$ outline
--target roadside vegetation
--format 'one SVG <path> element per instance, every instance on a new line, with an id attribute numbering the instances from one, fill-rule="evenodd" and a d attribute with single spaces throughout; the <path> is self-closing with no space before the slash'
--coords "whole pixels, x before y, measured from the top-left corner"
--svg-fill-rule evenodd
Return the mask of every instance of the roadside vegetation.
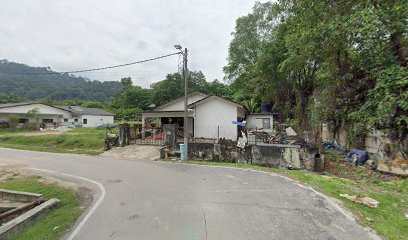
<path id="1" fill-rule="evenodd" d="M 79 195 L 71 189 L 59 186 L 55 183 L 51 183 L 47 184 L 41 181 L 41 178 L 37 177 L 23 177 L 21 178 L 10 178 L 0 182 L 0 188 L 11 190 L 38 193 L 42 194 L 48 198 L 56 198 L 61 201 L 59 206 L 48 214 L 36 220 L 33 225 L 19 233 L 14 239 L 19 240 L 33 239 L 40 240 L 56 240 L 63 236 L 69 229 L 80 215 L 82 211 Z"/>
<path id="2" fill-rule="evenodd" d="M 0 128 L 0 136 L 3 135 L 9 134 L 22 133 L 29 132 L 33 132 L 34 130 L 25 129 L 9 128 Z"/>
<path id="3" fill-rule="evenodd" d="M 57 134 L 48 134 L 31 136 L 29 135 L 17 135 L 12 133 L 20 133 L 11 128 L 9 133 L 3 129 L 0 133 L 0 147 L 14 148 L 18 149 L 51 152 L 64 153 L 71 153 L 97 155 L 103 152 L 105 135 L 106 135 L 106 129 L 84 128 L 78 128 L 65 133 Z"/>
<path id="4" fill-rule="evenodd" d="M 359 222 L 376 230 L 378 234 L 391 240 L 408 239 L 408 221 L 405 216 L 406 211 L 408 211 L 408 179 L 403 179 L 396 177 L 378 174 L 378 172 L 370 171 L 362 167 L 356 168 L 346 164 L 342 165 L 335 165 L 344 177 L 337 176 L 336 169 L 330 169 L 322 174 L 315 173 L 297 170 L 291 170 L 275 169 L 253 165 L 245 164 L 216 162 L 194 161 L 188 161 L 186 163 L 204 165 L 233 167 L 258 170 L 281 174 L 295 180 L 311 186 L 325 195 L 341 200 L 344 206 L 353 212 Z M 371 208 L 362 204 L 353 202 L 340 196 L 340 194 L 345 194 L 370 197 L 381 202 L 377 208 Z"/>

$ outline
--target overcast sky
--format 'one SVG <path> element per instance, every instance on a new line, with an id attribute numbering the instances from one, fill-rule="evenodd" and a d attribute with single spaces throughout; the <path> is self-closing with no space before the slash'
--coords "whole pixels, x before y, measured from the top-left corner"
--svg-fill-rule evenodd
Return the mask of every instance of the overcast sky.
<path id="1" fill-rule="evenodd" d="M 216 78 L 222 80 L 224 75 L 222 69 L 226 64 L 228 47 L 237 18 L 250 12 L 256 0 L 109 0 L 71 0 L 67 1 L 45 0 L 14 0 L 0 2 L 0 58 L 35 66 L 49 66 L 56 71 L 67 71 L 120 64 L 154 57 L 175 52 L 173 44 L 179 44 L 190 49 L 190 70 L 203 70 L 209 82 Z M 91 79 L 116 81 L 123 77 L 131 76 L 135 85 L 146 87 L 153 83 L 163 79 L 167 73 L 177 72 L 178 55 L 170 58 L 124 68 L 107 70 L 83 75 Z"/>

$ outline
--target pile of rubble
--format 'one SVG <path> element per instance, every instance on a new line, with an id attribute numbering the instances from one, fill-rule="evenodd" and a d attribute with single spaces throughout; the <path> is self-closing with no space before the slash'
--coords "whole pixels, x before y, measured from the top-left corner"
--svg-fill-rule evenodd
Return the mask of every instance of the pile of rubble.
<path id="1" fill-rule="evenodd" d="M 305 146 L 310 144 L 308 139 L 300 136 L 294 131 L 292 127 L 287 127 L 283 126 L 275 130 L 259 129 L 253 129 L 248 131 L 249 135 L 249 143 L 256 143 L 275 144 L 279 144 L 298 145 Z"/>

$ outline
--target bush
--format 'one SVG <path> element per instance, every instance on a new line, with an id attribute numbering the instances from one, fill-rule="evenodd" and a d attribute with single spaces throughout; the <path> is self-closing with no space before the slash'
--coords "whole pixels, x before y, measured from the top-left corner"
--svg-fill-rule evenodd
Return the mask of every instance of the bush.
<path id="1" fill-rule="evenodd" d="M 10 128 L 16 128 L 18 126 L 20 117 L 15 115 L 10 115 L 9 118 L 9 122 Z"/>
<path id="2" fill-rule="evenodd" d="M 30 130 L 38 130 L 39 128 L 39 124 L 37 123 L 26 123 L 25 125 L 24 123 L 23 129 Z"/>
<path id="3" fill-rule="evenodd" d="M 1 121 L 0 124 L 0 128 L 10 128 L 10 124 L 9 123 L 5 121 Z"/>

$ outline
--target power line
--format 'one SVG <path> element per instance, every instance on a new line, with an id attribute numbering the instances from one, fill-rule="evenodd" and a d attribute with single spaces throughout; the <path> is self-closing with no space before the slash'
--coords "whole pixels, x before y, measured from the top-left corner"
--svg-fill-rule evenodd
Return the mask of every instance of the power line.
<path id="1" fill-rule="evenodd" d="M 36 72 L 22 72 L 18 73 L 18 72 L 13 73 L 1 72 L 0 73 L 9 74 L 27 74 L 34 75 L 39 74 L 37 75 L 44 74 L 70 74 L 87 72 L 98 71 L 108 69 L 123 67 L 137 64 L 142 63 L 153 61 L 171 56 L 180 54 L 180 52 L 175 52 L 177 53 L 173 53 L 153 58 L 143 60 L 129 63 L 111 66 L 97 68 L 80 70 L 71 71 L 59 72 L 42 72 L 44 73 Z"/>

